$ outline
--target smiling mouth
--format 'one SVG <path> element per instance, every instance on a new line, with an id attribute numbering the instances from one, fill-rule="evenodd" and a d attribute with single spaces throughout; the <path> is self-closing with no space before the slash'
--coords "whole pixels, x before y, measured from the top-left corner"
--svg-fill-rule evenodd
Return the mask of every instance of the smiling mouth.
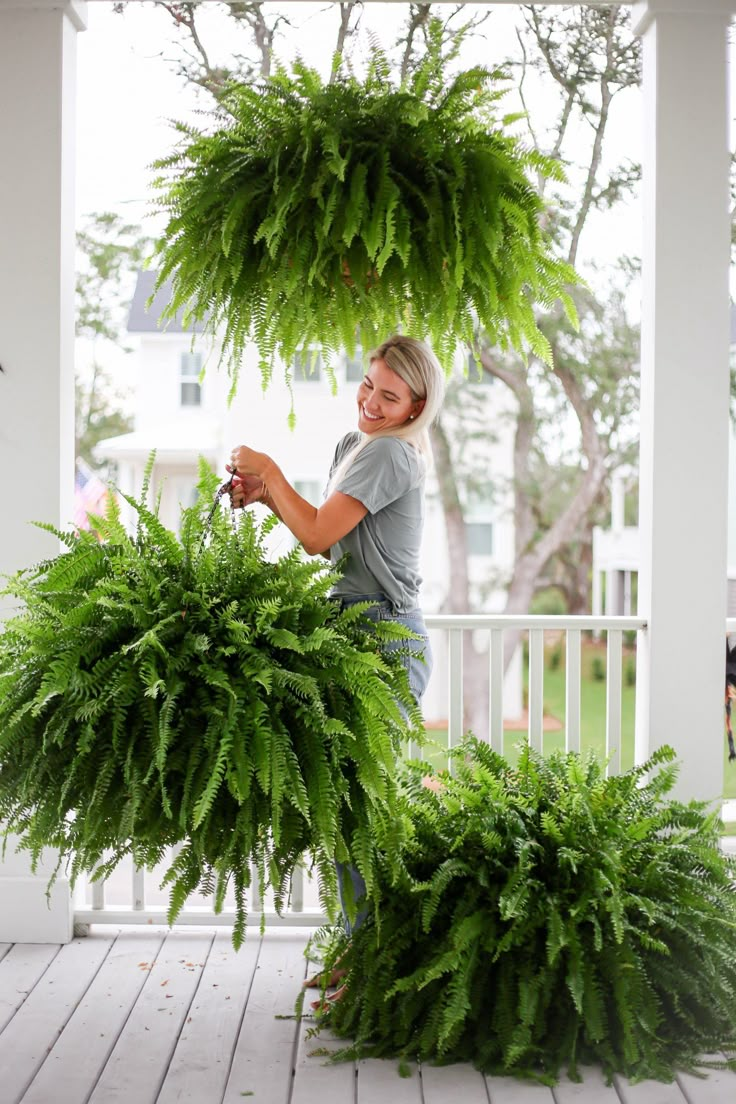
<path id="1" fill-rule="evenodd" d="M 361 412 L 364 418 L 368 421 L 374 421 L 381 420 L 381 415 L 372 415 L 368 413 L 363 405 L 361 405 Z"/>

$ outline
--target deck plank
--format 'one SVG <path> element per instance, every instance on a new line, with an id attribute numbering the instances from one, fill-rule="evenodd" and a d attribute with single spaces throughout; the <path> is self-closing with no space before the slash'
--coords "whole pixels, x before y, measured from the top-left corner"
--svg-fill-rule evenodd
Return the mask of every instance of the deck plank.
<path id="1" fill-rule="evenodd" d="M 261 941 L 255 934 L 249 934 L 239 953 L 233 949 L 230 930 L 222 930 L 217 933 L 191 1009 L 185 1023 L 156 1104 L 192 1103 L 200 1104 L 204 1101 L 220 1101 L 224 1094 L 231 1066 L 232 1058 L 258 960 Z"/>
<path id="2" fill-rule="evenodd" d="M 498 1076 L 486 1075 L 486 1081 L 490 1104 L 554 1104 L 554 1097 L 551 1089 L 546 1086 L 507 1076 Z"/>
<path id="3" fill-rule="evenodd" d="M 412 1072 L 410 1077 L 401 1077 L 398 1072 L 399 1064 L 397 1060 L 377 1059 L 365 1059 L 358 1062 L 357 1069 L 357 1104 L 422 1104 L 422 1087 L 419 1070 L 415 1062 L 408 1063 Z"/>
<path id="4" fill-rule="evenodd" d="M 262 944 L 237 1042 L 222 1104 L 243 1104 L 243 1093 L 254 1093 L 254 1104 L 287 1104 L 292 1083 L 294 1048 L 298 1025 L 293 1017 L 295 1001 L 306 970 L 304 952 L 309 933 L 296 929 L 275 929 L 269 931 Z"/>
<path id="5" fill-rule="evenodd" d="M 0 960 L 2 960 L 7 953 L 11 950 L 13 944 L 7 943 L 0 943 Z"/>
<path id="6" fill-rule="evenodd" d="M 0 1033 L 4 1030 L 60 950 L 60 944 L 15 944 L 0 962 Z"/>
<path id="7" fill-rule="evenodd" d="M 302 1020 L 300 1027 L 297 1056 L 295 1065 L 294 1086 L 291 1104 L 353 1104 L 356 1090 L 356 1067 L 354 1061 L 343 1061 L 331 1064 L 327 1052 L 334 1052 L 350 1044 L 347 1040 L 336 1038 L 326 1027 L 315 1037 L 307 1038 L 315 1023 L 308 1020 Z"/>
<path id="8" fill-rule="evenodd" d="M 355 1061 L 347 1061 L 329 1064 L 329 1054 L 350 1044 L 348 1040 L 340 1039 L 333 1035 L 328 1028 L 323 1028 L 317 1035 L 312 1036 L 317 1021 L 310 1015 L 300 1023 L 297 1050 L 294 1069 L 294 1086 L 290 1104 L 353 1104 L 355 1099 L 357 1070 Z M 310 970 L 318 968 L 318 964 L 310 963 Z M 305 1013 L 308 1009 L 309 997 L 305 1003 Z M 314 990 L 314 1000 L 320 991 Z"/>
<path id="9" fill-rule="evenodd" d="M 425 1104 L 448 1104 L 448 1101 L 455 1099 L 461 1100 L 463 1104 L 488 1104 L 488 1096 L 485 1079 L 478 1071 L 468 1064 L 457 1064 L 441 1066 L 422 1064 L 422 1086 Z"/>
<path id="10" fill-rule="evenodd" d="M 61 948 L 0 1037 L 0 1069 L 2 1073 L 2 1098 L 5 1104 L 15 1104 L 23 1098 L 25 1091 L 46 1059 L 62 1031 L 99 970 L 112 945 L 113 934 L 95 939 L 90 946 L 85 939 L 76 939 Z"/>
<path id="11" fill-rule="evenodd" d="M 680 1073 L 677 1077 L 677 1081 L 688 1104 L 732 1104 L 736 1099 L 736 1073 L 730 1070 L 710 1070 L 704 1067 L 702 1072 L 708 1076 L 703 1079 L 692 1074 Z M 723 1060 L 723 1054 L 715 1054 L 704 1057 L 711 1060 Z"/>
<path id="12" fill-rule="evenodd" d="M 600 1068 L 587 1066 L 580 1068 L 580 1074 L 583 1079 L 580 1083 L 574 1082 L 566 1075 L 562 1076 L 554 1090 L 554 1097 L 556 1104 L 572 1104 L 577 1101 L 581 1104 L 620 1104 L 620 1099 L 615 1087 L 611 1085 L 606 1085 L 605 1078 Z"/>
<path id="13" fill-rule="evenodd" d="M 95 1086 L 147 978 L 149 968 L 155 960 L 164 939 L 164 932 L 126 931 L 118 934 L 98 973 L 23 1098 L 23 1104 L 47 1104 L 51 1101 L 74 1102 L 85 1101 Z M 91 950 L 98 937 L 96 933 L 87 937 L 84 942 Z"/>
<path id="14" fill-rule="evenodd" d="M 161 1087 L 214 939 L 214 930 L 206 932 L 172 932 L 167 935 L 156 959 L 148 973 L 139 996 L 120 1035 L 88 1104 L 154 1104 Z"/>
<path id="15" fill-rule="evenodd" d="M 614 1075 L 614 1082 L 622 1104 L 687 1104 L 686 1099 L 677 1083 L 667 1083 L 651 1080 L 646 1080 L 633 1085 L 619 1075 Z"/>

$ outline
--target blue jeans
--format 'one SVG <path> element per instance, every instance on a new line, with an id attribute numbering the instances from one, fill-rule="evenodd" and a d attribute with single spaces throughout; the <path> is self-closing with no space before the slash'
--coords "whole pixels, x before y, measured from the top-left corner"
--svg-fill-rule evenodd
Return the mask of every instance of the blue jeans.
<path id="1" fill-rule="evenodd" d="M 374 605 L 366 611 L 365 616 L 374 621 L 389 620 L 402 624 L 423 639 L 391 640 L 384 645 L 386 651 L 392 651 L 407 648 L 415 654 L 402 655 L 402 662 L 407 672 L 410 689 L 418 705 L 426 689 L 432 670 L 433 661 L 431 647 L 422 613 L 419 608 L 396 614 L 391 603 L 383 593 L 374 594 L 341 596 L 339 600 L 342 609 L 360 602 L 372 601 Z M 356 902 L 367 893 L 365 882 L 356 867 L 336 861 L 338 890 L 342 908 L 345 927 L 348 937 L 360 926 L 367 914 L 367 908 L 360 908 L 352 925 L 347 914 L 343 888 L 345 873 L 351 877 L 353 891 L 353 897 Z"/>

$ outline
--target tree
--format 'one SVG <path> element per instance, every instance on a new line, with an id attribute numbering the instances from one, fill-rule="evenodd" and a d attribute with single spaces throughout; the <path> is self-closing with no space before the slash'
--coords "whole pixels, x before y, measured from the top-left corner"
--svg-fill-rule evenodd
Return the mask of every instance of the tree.
<path id="1" fill-rule="evenodd" d="M 581 318 L 580 333 L 575 334 L 556 308 L 539 319 L 554 351 L 551 369 L 532 356 L 526 363 L 516 356 L 502 355 L 479 334 L 481 367 L 512 391 L 517 407 L 514 455 L 515 566 L 508 585 L 505 613 L 526 613 L 537 589 L 546 583 L 545 571 L 557 556 L 562 564 L 576 542 L 587 546 L 605 496 L 608 472 L 630 454 L 633 445 L 631 426 L 637 395 L 638 347 L 636 329 L 626 315 L 624 298 L 619 289 L 603 297 L 579 290 L 575 293 Z M 550 14 L 528 5 L 518 35 L 521 56 L 517 64 L 521 101 L 526 106 L 526 83 L 535 71 L 559 90 L 556 117 L 544 134 L 536 129 L 529 111 L 525 118 L 535 147 L 565 163 L 571 185 L 549 198 L 549 227 L 572 265 L 578 262 L 582 237 L 594 211 L 609 209 L 632 190 L 639 178 L 639 167 L 629 164 L 606 168 L 604 152 L 614 97 L 638 83 L 640 73 L 639 42 L 631 35 L 628 12 L 620 6 L 601 9 L 584 8 Z M 567 460 L 568 495 L 553 515 L 545 507 L 545 489 L 552 480 L 559 489 L 559 437 L 556 430 L 552 444 L 545 440 L 544 426 L 577 426 L 577 473 Z M 518 634 L 507 633 L 505 655 L 507 665 L 518 641 Z M 579 611 L 585 582 L 577 572 L 575 606 Z M 589 141 L 582 146 L 575 124 L 587 127 Z M 549 184 L 541 177 L 538 186 L 543 195 Z M 456 591 L 458 601 L 470 599 Z M 450 527 L 458 522 L 449 514 Z"/>
<path id="2" fill-rule="evenodd" d="M 77 235 L 76 316 L 76 337 L 89 340 L 91 348 L 90 362 L 83 368 L 78 363 L 76 372 L 75 453 L 94 469 L 102 467 L 94 454 L 94 447 L 102 439 L 129 431 L 132 427 L 131 418 L 121 410 L 122 396 L 113 383 L 111 372 L 105 362 L 107 354 L 114 348 L 127 350 L 122 339 L 133 277 L 149 252 L 150 242 L 137 226 L 125 223 L 117 214 L 106 212 L 89 215 Z"/>

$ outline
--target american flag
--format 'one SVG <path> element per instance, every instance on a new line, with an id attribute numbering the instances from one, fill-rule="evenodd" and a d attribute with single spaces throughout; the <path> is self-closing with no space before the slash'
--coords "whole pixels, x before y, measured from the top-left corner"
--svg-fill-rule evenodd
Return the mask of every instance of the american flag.
<path id="1" fill-rule="evenodd" d="M 75 481 L 74 524 L 78 529 L 91 529 L 88 513 L 103 513 L 109 489 L 83 459 L 76 458 Z"/>

